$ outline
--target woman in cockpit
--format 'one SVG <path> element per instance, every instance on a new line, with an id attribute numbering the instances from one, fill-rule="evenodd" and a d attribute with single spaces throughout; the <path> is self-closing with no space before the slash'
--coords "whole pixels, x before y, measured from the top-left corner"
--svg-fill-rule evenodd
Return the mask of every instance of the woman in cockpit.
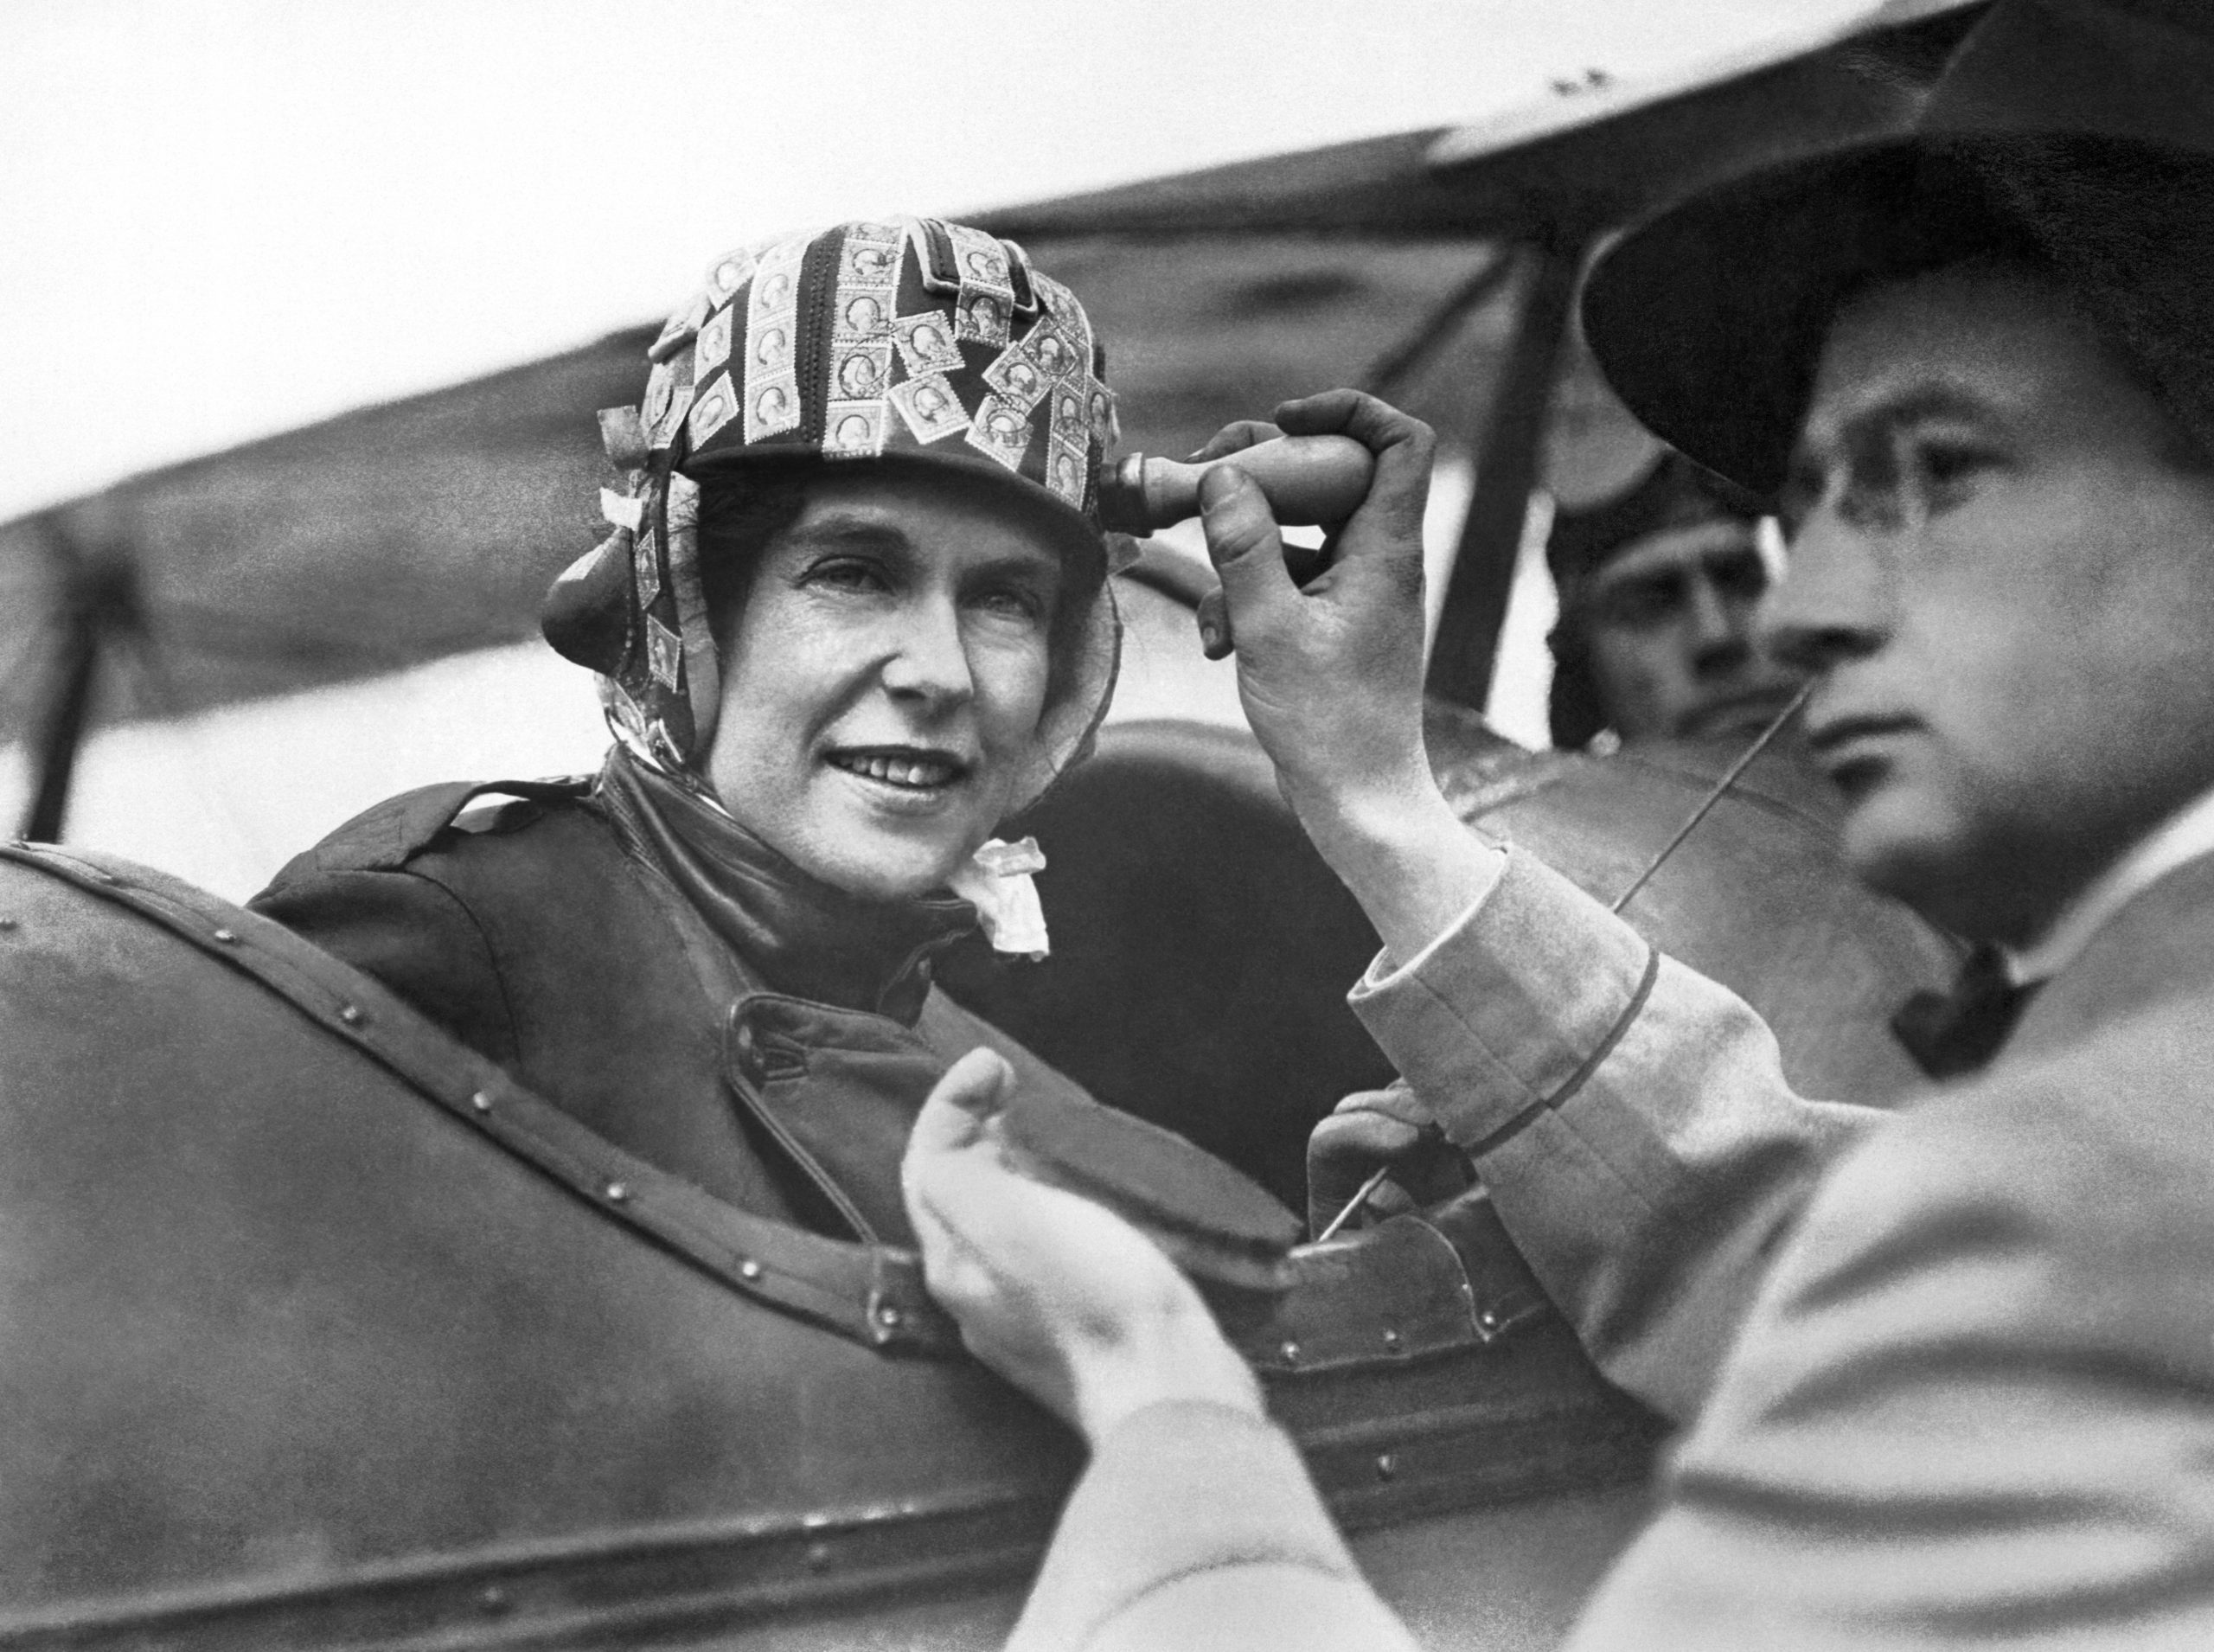
<path id="1" fill-rule="evenodd" d="M 980 923 L 1001 951 L 1043 951 L 1031 849 L 992 836 L 1085 751 L 1112 689 L 1118 635 L 1096 499 L 1114 410 L 1083 309 L 1009 242 L 938 221 L 888 220 L 794 236 L 726 258 L 657 340 L 643 407 L 602 414 L 603 434 L 624 485 L 602 496 L 614 532 L 548 594 L 546 635 L 564 656 L 598 672 L 616 743 L 591 781 L 437 786 L 382 804 L 291 862 L 253 905 L 368 971 L 620 1150 L 746 1209 L 861 1239 L 908 1240 L 896 1169 L 915 1109 L 948 1063 L 980 1042 L 1000 1048 L 1033 1085 L 1074 1086 L 931 989 L 931 957 Z"/>

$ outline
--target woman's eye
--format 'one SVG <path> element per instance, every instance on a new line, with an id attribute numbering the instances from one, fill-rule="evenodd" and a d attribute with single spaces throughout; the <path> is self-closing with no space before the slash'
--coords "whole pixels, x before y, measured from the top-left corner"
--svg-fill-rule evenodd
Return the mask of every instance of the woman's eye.
<path id="1" fill-rule="evenodd" d="M 980 592 L 974 599 L 976 606 L 987 612 L 1003 617 L 1033 622 L 1041 619 L 1045 611 L 1045 601 L 1039 592 L 1019 586 L 998 586 Z"/>
<path id="2" fill-rule="evenodd" d="M 808 570 L 804 583 L 838 591 L 872 592 L 889 589 L 889 582 L 881 568 L 872 563 L 854 559 L 834 559 L 817 563 Z"/>
<path id="3" fill-rule="evenodd" d="M 1022 620 L 1034 625 L 1045 618 L 1045 593 L 1028 585 L 984 585 L 969 594 L 969 604 L 978 611 L 1009 620 Z"/>

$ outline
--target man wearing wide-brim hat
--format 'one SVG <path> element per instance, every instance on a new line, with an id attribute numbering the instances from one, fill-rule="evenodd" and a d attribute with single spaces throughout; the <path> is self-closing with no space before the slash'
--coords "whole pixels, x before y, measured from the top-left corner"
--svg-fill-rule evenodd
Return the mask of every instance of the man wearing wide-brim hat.
<path id="1" fill-rule="evenodd" d="M 1209 483 L 1207 527 L 1235 627 L 1246 705 L 1304 824 L 1374 919 L 1386 946 L 1353 1002 L 1437 1122 L 1472 1158 L 1527 1258 L 1608 1374 L 1683 1425 L 1655 1517 L 1589 1606 L 1574 1647 L 2214 1646 L 2214 9 L 2179 0 L 2000 0 L 1960 48 L 1911 133 L 1712 188 L 1630 233 L 1594 272 L 1584 320 L 1614 387 L 1660 436 L 1734 481 L 1779 498 L 1794 551 L 1763 626 L 1815 679 L 1807 728 L 1846 804 L 1846 850 L 1863 875 L 1982 944 L 1972 991 L 1918 1030 L 1947 1086 L 1898 1116 L 1792 1094 L 1765 1028 L 1731 995 L 1666 959 L 1531 859 L 1481 845 L 1456 823 L 1423 770 L 1412 587 L 1428 432 L 1347 392 L 1282 409 L 1287 429 L 1347 428 L 1378 451 L 1378 479 L 1327 585 L 1294 591 L 1258 493 L 1233 477 Z M 974 1056 L 923 1114 L 907 1176 L 934 1283 L 978 1348 L 1081 1425 L 1095 1447 L 1018 1640 L 1044 1645 L 1384 1645 L 1400 1633 L 1366 1591 L 1196 1297 L 1109 1216 L 999 1169 L 982 1124 L 1003 1077 Z"/>

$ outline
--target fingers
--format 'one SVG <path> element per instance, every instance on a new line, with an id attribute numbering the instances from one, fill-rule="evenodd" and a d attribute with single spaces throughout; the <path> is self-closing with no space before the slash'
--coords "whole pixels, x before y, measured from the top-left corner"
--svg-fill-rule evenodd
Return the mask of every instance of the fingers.
<path id="1" fill-rule="evenodd" d="M 902 1193 L 911 1224 L 917 1234 L 927 1288 L 969 1330 L 974 1312 L 1000 1294 L 1008 1258 L 1024 1254 L 1034 1195 L 1052 1191 L 1029 1183 L 1003 1162 L 983 1121 L 947 1095 L 944 1079 L 919 1116 L 902 1168 Z M 950 1139 L 963 1130 L 967 1139 Z"/>
<path id="2" fill-rule="evenodd" d="M 1204 657 L 1213 661 L 1225 658 L 1235 651 L 1235 639 L 1224 591 L 1219 586 L 1203 595 L 1194 608 L 1194 618 L 1201 640 Z M 1287 574 L 1296 586 L 1302 588 L 1327 567 L 1329 559 L 1329 547 L 1310 547 L 1286 544 L 1281 547 Z"/>
<path id="3" fill-rule="evenodd" d="M 1385 1090 L 1355 1092 L 1341 1100 L 1330 1116 L 1319 1122 L 1310 1134 L 1309 1148 L 1310 1175 L 1316 1166 L 1331 1166 L 1331 1179 L 1364 1179 L 1378 1162 L 1397 1161 L 1437 1142 L 1442 1135 L 1429 1110 L 1402 1080 Z"/>
<path id="4" fill-rule="evenodd" d="M 1359 1193 L 1377 1165 L 1369 1157 L 1318 1152 L 1316 1143 L 1310 1138 L 1308 1162 L 1308 1213 L 1309 1238 L 1317 1238 L 1330 1230 L 1346 1207 Z"/>
<path id="5" fill-rule="evenodd" d="M 1435 445 L 1435 433 L 1426 423 L 1366 393 L 1341 387 L 1288 400 L 1275 409 L 1278 426 L 1284 434 L 1343 433 L 1360 442 L 1380 458 L 1390 450 L 1414 447 L 1424 459 Z"/>
<path id="6" fill-rule="evenodd" d="M 1219 586 L 1202 596 L 1195 609 L 1195 618 L 1201 639 L 1204 656 L 1211 660 L 1220 660 L 1234 651 L 1234 641 L 1230 625 L 1225 597 Z"/>
<path id="7" fill-rule="evenodd" d="M 1284 612 L 1298 594 L 1285 567 L 1281 537 L 1265 497 L 1257 486 L 1232 465 L 1219 465 L 1202 477 L 1200 490 L 1203 527 L 1209 554 L 1220 579 L 1226 620 L 1221 632 L 1226 652 L 1231 628 L 1250 629 Z"/>
<path id="8" fill-rule="evenodd" d="M 994 1135 L 1009 1073 L 998 1057 L 975 1051 L 945 1075 L 924 1106 L 903 1169 L 904 1195 L 917 1236 L 926 1288 L 960 1326 L 963 1343 L 976 1356 L 1097 1442 L 1133 1411 L 1162 1399 L 1193 1398 L 1259 1406 L 1252 1380 L 1224 1343 L 1196 1290 L 1152 1239 L 1117 1213 L 1073 1193 L 1032 1180 L 1004 1162 Z"/>
<path id="9" fill-rule="evenodd" d="M 1014 1077 L 1006 1060 L 982 1046 L 960 1058 L 935 1085 L 916 1120 L 901 1167 L 901 1180 L 912 1213 L 917 1205 L 915 1188 L 946 1156 L 974 1147 L 984 1141 L 987 1123 L 1007 1103 Z"/>
<path id="10" fill-rule="evenodd" d="M 1285 402 L 1276 410 L 1277 420 L 1287 434 L 1341 433 L 1360 442 L 1376 456 L 1378 470 L 1362 512 L 1376 511 L 1379 525 L 1398 535 L 1420 536 L 1437 439 L 1431 427 L 1373 396 L 1349 389 L 1337 389 Z"/>
<path id="11" fill-rule="evenodd" d="M 1417 1211 L 1421 1207 L 1420 1202 L 1394 1179 L 1383 1181 L 1370 1196 L 1363 1210 L 1364 1226 L 1379 1224 L 1396 1216 Z"/>
<path id="12" fill-rule="evenodd" d="M 1284 433 L 1276 426 L 1264 421 L 1249 419 L 1235 421 L 1226 426 L 1189 457 L 1187 463 L 1205 463 L 1275 439 Z"/>
<path id="13" fill-rule="evenodd" d="M 1404 1079 L 1398 1079 L 1384 1089 L 1356 1092 L 1345 1096 L 1334 1108 L 1333 1116 L 1367 1113 L 1379 1114 L 1418 1127 L 1430 1127 L 1435 1122 L 1433 1112 Z"/>
<path id="14" fill-rule="evenodd" d="M 1371 1111 L 1334 1115 L 1318 1123 L 1309 1137 L 1310 1158 L 1353 1158 L 1367 1162 L 1362 1174 L 1373 1168 L 1373 1161 L 1396 1159 L 1424 1143 L 1425 1127 Z"/>
<path id="15" fill-rule="evenodd" d="M 1355 1092 L 1345 1098 L 1311 1132 L 1308 1149 L 1309 1232 L 1323 1233 L 1381 1165 L 1393 1165 L 1395 1175 L 1404 1175 L 1441 1144 L 1441 1136 L 1430 1111 L 1403 1079 L 1384 1090 Z M 1378 1189 L 1370 1195 L 1370 1213 L 1381 1216 L 1392 1207 Z"/>

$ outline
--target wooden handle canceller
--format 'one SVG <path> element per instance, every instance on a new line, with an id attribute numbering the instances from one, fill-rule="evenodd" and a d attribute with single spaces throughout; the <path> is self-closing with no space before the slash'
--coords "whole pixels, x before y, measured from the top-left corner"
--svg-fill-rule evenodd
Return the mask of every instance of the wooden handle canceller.
<path id="1" fill-rule="evenodd" d="M 1374 468 L 1370 451 L 1350 438 L 1338 435 L 1279 437 L 1215 460 L 1192 464 L 1134 453 L 1123 458 L 1104 473 L 1099 485 L 1102 523 L 1111 531 L 1149 534 L 1198 515 L 1200 478 L 1218 464 L 1232 464 L 1252 479 L 1268 499 L 1277 522 L 1284 525 L 1334 524 L 1349 517 L 1366 496 Z"/>

